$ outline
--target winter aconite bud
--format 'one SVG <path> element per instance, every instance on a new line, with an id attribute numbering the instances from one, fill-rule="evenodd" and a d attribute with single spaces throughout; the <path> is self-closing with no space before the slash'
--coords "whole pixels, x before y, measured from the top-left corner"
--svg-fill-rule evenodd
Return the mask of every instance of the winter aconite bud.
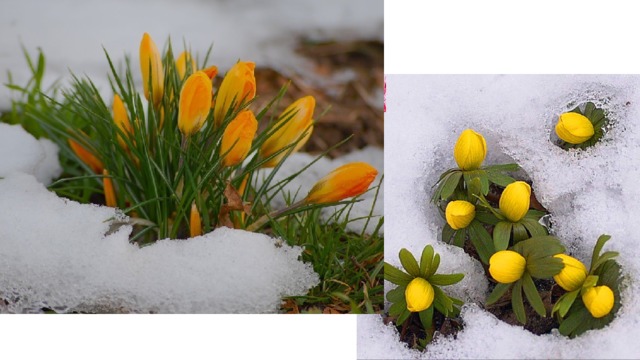
<path id="1" fill-rule="evenodd" d="M 430 283 L 424 279 L 419 277 L 413 279 L 407 286 L 405 293 L 407 308 L 410 312 L 419 312 L 428 309 L 432 305 L 434 298 L 434 290 Z"/>
<path id="2" fill-rule="evenodd" d="M 470 129 L 467 129 L 462 132 L 457 141 L 454 148 L 454 158 L 460 169 L 465 170 L 474 170 L 480 167 L 486 156 L 486 142 L 483 136 Z"/>
<path id="3" fill-rule="evenodd" d="M 469 202 L 462 200 L 455 200 L 457 201 L 452 201 L 447 205 L 445 213 L 447 222 L 452 229 L 457 230 L 465 228 L 472 222 L 475 216 L 475 206 Z"/>
<path id="4" fill-rule="evenodd" d="M 518 222 L 527 214 L 530 205 L 531 187 L 525 182 L 519 180 L 508 185 L 503 192 L 499 201 L 499 207 L 503 215 L 511 222 Z"/>
<path id="5" fill-rule="evenodd" d="M 556 133 L 560 139 L 568 143 L 575 144 L 580 144 L 590 139 L 594 134 L 594 129 L 593 125 L 589 119 L 583 115 L 573 112 L 568 112 L 560 115 L 558 122 L 555 128 Z"/>
<path id="6" fill-rule="evenodd" d="M 554 276 L 554 279 L 558 285 L 567 291 L 573 291 L 580 288 L 584 282 L 587 276 L 587 270 L 584 264 L 578 260 L 570 256 L 563 254 L 558 254 L 553 256 L 560 259 L 563 261 L 564 267 L 558 274 Z"/>
<path id="7" fill-rule="evenodd" d="M 611 312 L 614 304 L 614 295 L 612 290 L 607 286 L 603 285 L 590 288 L 583 293 L 582 298 L 584 304 L 593 317 L 598 318 L 604 317 Z"/>
<path id="8" fill-rule="evenodd" d="M 521 278 L 524 272 L 526 264 L 525 258 L 517 252 L 509 250 L 501 250 L 492 255 L 489 261 L 489 271 L 491 275 L 497 282 L 506 284 L 515 282 Z"/>
<path id="9" fill-rule="evenodd" d="M 364 162 L 354 162 L 343 165 L 337 168 L 317 182 L 309 192 L 304 201 L 308 204 L 318 204 L 336 202 L 351 197 L 357 196 L 365 192 L 378 174 L 378 171 L 370 165 Z"/>

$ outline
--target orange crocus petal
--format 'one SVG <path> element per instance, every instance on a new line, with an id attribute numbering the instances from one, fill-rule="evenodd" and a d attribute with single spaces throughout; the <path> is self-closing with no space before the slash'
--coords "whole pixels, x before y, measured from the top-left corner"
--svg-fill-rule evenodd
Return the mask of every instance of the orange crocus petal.
<path id="1" fill-rule="evenodd" d="M 179 102 L 178 125 L 179 129 L 184 135 L 189 136 L 200 130 L 204 123 L 211 109 L 210 106 L 212 87 L 212 82 L 204 72 L 198 71 L 187 78 L 185 83 L 182 88 Z"/>
<path id="2" fill-rule="evenodd" d="M 190 68 L 191 74 L 197 70 L 197 66 L 195 61 L 189 52 L 183 51 L 178 58 L 175 63 L 176 67 L 176 72 L 177 70 L 180 80 L 184 79 L 188 69 L 186 64 L 190 63 Z"/>
<path id="3" fill-rule="evenodd" d="M 114 189 L 112 181 L 107 170 L 105 168 L 103 171 L 104 178 L 103 176 L 103 182 L 105 201 L 106 206 L 111 207 L 116 207 L 117 203 Z"/>
<path id="4" fill-rule="evenodd" d="M 201 70 L 212 80 L 215 78 L 218 72 L 218 70 L 217 66 L 211 66 Z"/>
<path id="5" fill-rule="evenodd" d="M 223 161 L 223 166 L 233 166 L 239 164 L 245 159 L 249 152 L 256 132 L 258 127 L 258 123 L 254 115 L 251 111 L 246 110 L 239 113 L 227 126 L 222 136 L 220 151 L 221 156 L 224 156 Z"/>
<path id="6" fill-rule="evenodd" d="M 201 219 L 200 214 L 195 203 L 196 202 L 193 202 L 191 207 L 190 216 L 190 237 L 194 237 L 197 236 L 202 235 L 202 230 Z"/>
<path id="7" fill-rule="evenodd" d="M 104 166 L 102 162 L 95 156 L 75 141 L 71 139 L 68 139 L 68 142 L 73 152 L 86 164 L 91 168 L 94 173 L 98 174 L 102 173 Z"/>
<path id="8" fill-rule="evenodd" d="M 120 130 L 126 134 L 133 134 L 133 128 L 130 121 L 124 104 L 119 95 L 115 94 L 112 107 L 113 111 L 113 116 L 114 122 Z M 126 148 L 126 143 L 119 133 L 117 137 L 119 143 L 121 147 Z"/>
<path id="9" fill-rule="evenodd" d="M 297 141 L 297 143 L 294 147 L 292 153 L 298 151 L 308 140 L 313 130 L 313 115 L 315 107 L 315 100 L 313 96 L 306 96 L 289 105 L 280 116 L 278 121 L 273 127 L 276 131 L 263 143 L 260 150 L 260 154 L 263 159 L 267 158 L 284 148 Z M 264 167 L 275 167 L 286 155 L 288 151 L 283 151 L 262 165 Z"/>
<path id="10" fill-rule="evenodd" d="M 220 86 L 214 108 L 214 118 L 216 126 L 220 126 L 233 104 L 233 111 L 237 110 L 241 104 L 250 101 L 255 97 L 256 89 L 256 81 L 254 73 L 255 67 L 255 63 L 251 62 L 244 62 L 240 61 L 233 66 L 226 74 Z"/>
<path id="11" fill-rule="evenodd" d="M 376 177 L 379 172 L 370 165 L 364 162 L 353 162 L 339 167 L 317 182 L 311 190 L 305 199 L 305 203 L 312 204 L 327 203 L 339 201 L 347 198 L 359 195 L 365 192 Z"/>
<path id="12" fill-rule="evenodd" d="M 150 92 L 152 92 L 153 98 L 153 104 L 157 106 L 161 101 L 164 89 L 164 74 L 161 55 L 151 37 L 145 31 L 140 46 L 140 63 L 145 97 L 150 101 Z M 151 89 L 149 89 L 149 83 L 151 83 Z"/>

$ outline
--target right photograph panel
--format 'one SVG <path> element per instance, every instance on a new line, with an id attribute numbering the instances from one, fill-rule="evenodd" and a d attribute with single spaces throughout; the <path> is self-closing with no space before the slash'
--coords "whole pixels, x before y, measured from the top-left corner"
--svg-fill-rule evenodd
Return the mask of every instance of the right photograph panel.
<path id="1" fill-rule="evenodd" d="M 637 325 L 640 321 L 637 277 L 640 272 L 640 257 L 637 215 L 640 211 L 640 107 L 638 101 L 639 75 L 386 75 L 385 140 L 386 186 L 385 193 L 385 314 L 358 317 L 358 358 L 426 358 L 637 358 L 640 354 Z"/>

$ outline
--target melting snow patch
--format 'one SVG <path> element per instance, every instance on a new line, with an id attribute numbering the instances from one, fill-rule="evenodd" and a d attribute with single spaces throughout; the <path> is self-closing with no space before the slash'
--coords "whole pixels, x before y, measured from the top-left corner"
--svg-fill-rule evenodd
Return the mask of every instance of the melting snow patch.
<path id="1" fill-rule="evenodd" d="M 47 139 L 42 139 L 38 140 L 28 133 L 19 125 L 11 125 L 0 122 L 0 177 L 4 177 L 13 172 L 21 172 L 34 175 L 41 182 L 47 184 L 60 175 L 62 171 L 58 161 L 58 148 L 54 143 Z"/>

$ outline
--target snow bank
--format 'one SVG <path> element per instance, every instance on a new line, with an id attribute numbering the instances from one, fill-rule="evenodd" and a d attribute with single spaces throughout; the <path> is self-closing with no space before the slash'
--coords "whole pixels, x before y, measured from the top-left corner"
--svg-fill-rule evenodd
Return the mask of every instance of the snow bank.
<path id="1" fill-rule="evenodd" d="M 52 180 L 61 174 L 62 169 L 58 161 L 58 148 L 54 143 L 47 139 L 36 139 L 25 131 L 20 125 L 9 125 L 4 123 L 0 123 L 0 177 L 4 177 L 13 172 L 21 172 L 34 175 L 39 181 L 45 184 L 49 184 Z"/>
<path id="2" fill-rule="evenodd" d="M 469 302 L 479 302 L 487 296 L 487 282 L 477 262 L 458 249 L 437 241 L 444 222 L 429 201 L 431 190 L 441 172 L 455 166 L 453 147 L 460 132 L 466 128 L 472 128 L 486 136 L 488 151 L 486 164 L 514 161 L 520 164 L 532 182 L 538 199 L 552 213 L 553 229 L 572 254 L 588 263 L 597 237 L 604 232 L 613 236 L 605 248 L 621 252 L 618 260 L 623 268 L 626 288 L 622 292 L 622 307 L 613 322 L 603 330 L 589 331 L 573 341 L 556 334 L 536 336 L 517 327 L 505 324 L 475 305 L 466 305 L 462 314 L 466 326 L 456 339 L 444 338 L 431 345 L 426 353 L 407 350 L 399 344 L 393 328 L 383 326 L 379 318 L 363 320 L 358 329 L 359 358 L 380 358 L 373 349 L 388 349 L 382 357 L 397 358 L 476 358 L 491 357 L 514 358 L 631 358 L 640 355 L 640 289 L 637 281 L 640 277 L 640 236 L 636 228 L 640 211 L 640 188 L 636 185 L 640 174 L 640 108 L 639 95 L 640 76 L 411 76 L 387 75 L 387 105 L 385 134 L 387 174 L 386 181 L 394 186 L 386 188 L 385 216 L 386 220 L 385 260 L 399 267 L 398 251 L 404 247 L 418 254 L 426 244 L 432 244 L 442 257 L 442 272 L 465 272 L 465 281 L 447 288 L 454 294 Z M 550 138 L 559 114 L 587 101 L 592 101 L 607 110 L 615 124 L 598 145 L 586 151 L 565 151 L 551 143 Z M 377 333 L 378 337 L 372 338 L 366 333 Z"/>
<path id="3" fill-rule="evenodd" d="M 18 2 L 0 0 L 0 50 L 0 73 L 4 84 L 7 70 L 12 72 L 15 84 L 23 85 L 30 78 L 21 45 L 32 53 L 39 46 L 47 57 L 46 84 L 60 78 L 69 79 L 69 68 L 79 75 L 86 74 L 104 91 L 109 91 L 107 79 L 108 66 L 103 51 L 103 46 L 117 64 L 121 64 L 125 53 L 132 57 L 132 64 L 137 64 L 139 42 L 144 32 L 148 32 L 160 47 L 170 35 L 177 54 L 183 50 L 183 41 L 190 45 L 193 52 L 204 56 L 209 46 L 214 45 L 210 63 L 218 65 L 222 74 L 239 59 L 255 61 L 260 66 L 273 67 L 286 73 L 293 69 L 299 72 L 311 73 L 305 61 L 293 51 L 299 39 L 348 41 L 362 39 L 383 40 L 383 0 L 321 1 L 280 0 L 267 2 L 256 0 L 229 1 L 223 0 L 212 1 L 192 0 L 181 1 L 121 0 L 109 1 L 89 0 L 81 2 L 62 0 L 49 1 L 25 0 Z M 0 86 L 0 110 L 9 107 L 9 89 Z"/>

